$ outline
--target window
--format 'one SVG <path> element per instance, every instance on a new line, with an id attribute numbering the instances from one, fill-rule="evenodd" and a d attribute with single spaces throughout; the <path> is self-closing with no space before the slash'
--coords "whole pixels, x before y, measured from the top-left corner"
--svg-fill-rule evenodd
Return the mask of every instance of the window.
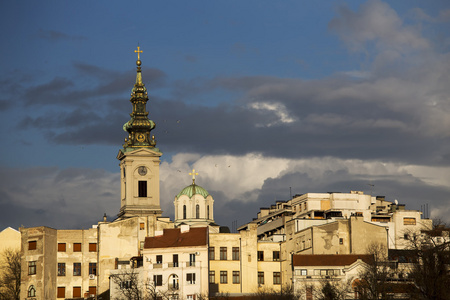
<path id="1" fill-rule="evenodd" d="M 75 298 L 81 298 L 81 287 L 73 287 L 73 293 L 72 297 Z"/>
<path id="2" fill-rule="evenodd" d="M 143 250 L 144 248 L 145 242 L 144 241 L 140 241 L 140 250 Z"/>
<path id="3" fill-rule="evenodd" d="M 273 251 L 273 261 L 280 261 L 280 251 Z"/>
<path id="4" fill-rule="evenodd" d="M 273 284 L 281 284 L 281 273 L 279 272 L 273 272 Z"/>
<path id="5" fill-rule="evenodd" d="M 89 295 L 96 295 L 96 286 L 89 286 Z"/>
<path id="6" fill-rule="evenodd" d="M 220 283 L 223 284 L 227 284 L 227 271 L 220 271 Z"/>
<path id="7" fill-rule="evenodd" d="M 414 218 L 404 218 L 403 217 L 404 225 L 416 225 L 416 219 Z"/>
<path id="8" fill-rule="evenodd" d="M 147 197 L 147 181 L 138 181 L 138 197 Z"/>
<path id="9" fill-rule="evenodd" d="M 162 275 L 154 275 L 153 278 L 153 280 L 155 284 L 155 286 L 162 286 Z"/>
<path id="10" fill-rule="evenodd" d="M 156 264 L 162 264 L 163 262 L 163 256 L 161 255 L 156 255 Z"/>
<path id="11" fill-rule="evenodd" d="M 177 275 L 175 274 L 171 274 L 169 278 L 168 285 L 169 289 L 179 290 L 179 280 Z"/>
<path id="12" fill-rule="evenodd" d="M 145 223 L 140 223 L 140 230 L 145 230 Z"/>
<path id="13" fill-rule="evenodd" d="M 220 260 L 227 260 L 227 247 L 220 247 Z"/>
<path id="14" fill-rule="evenodd" d="M 28 244 L 28 250 L 36 250 L 37 242 L 38 241 L 29 241 Z"/>
<path id="15" fill-rule="evenodd" d="M 209 247 L 209 260 L 215 260 L 215 247 Z"/>
<path id="16" fill-rule="evenodd" d="M 208 204 L 207 209 L 207 219 L 210 219 L 210 208 Z"/>
<path id="17" fill-rule="evenodd" d="M 81 276 L 81 263 L 73 263 L 73 276 Z"/>
<path id="18" fill-rule="evenodd" d="M 258 272 L 258 283 L 259 285 L 263 285 L 264 283 L 264 272 Z"/>
<path id="19" fill-rule="evenodd" d="M 307 276 L 307 269 L 301 269 L 300 272 L 301 274 L 299 275 L 303 276 Z"/>
<path id="20" fill-rule="evenodd" d="M 36 297 L 36 291 L 34 285 L 30 285 L 29 289 L 28 290 L 28 297 Z"/>
<path id="21" fill-rule="evenodd" d="M 193 273 L 188 273 L 187 272 L 186 277 L 187 284 L 195 284 L 195 275 L 197 274 Z"/>
<path id="22" fill-rule="evenodd" d="M 200 217 L 200 207 L 197 203 L 196 208 L 196 219 L 199 219 Z"/>
<path id="23" fill-rule="evenodd" d="M 96 252 L 97 250 L 97 243 L 89 243 L 89 252 Z"/>
<path id="24" fill-rule="evenodd" d="M 81 244 L 82 243 L 74 243 L 73 246 L 73 252 L 80 252 L 82 251 Z"/>
<path id="25" fill-rule="evenodd" d="M 127 280 L 123 281 L 120 281 L 119 284 L 119 288 L 122 289 L 130 289 L 132 286 L 131 280 Z"/>
<path id="26" fill-rule="evenodd" d="M 89 263 L 89 275 L 97 275 L 97 263 Z"/>
<path id="27" fill-rule="evenodd" d="M 173 254 L 173 267 L 178 267 L 178 254 Z"/>
<path id="28" fill-rule="evenodd" d="M 232 260 L 239 260 L 239 247 L 232 247 Z"/>
<path id="29" fill-rule="evenodd" d="M 58 243 L 58 252 L 66 252 L 66 243 Z"/>
<path id="30" fill-rule="evenodd" d="M 343 243 L 343 238 L 339 238 L 339 244 L 342 245 Z"/>
<path id="31" fill-rule="evenodd" d="M 57 298 L 65 298 L 65 287 L 57 287 Z"/>
<path id="32" fill-rule="evenodd" d="M 233 274 L 232 280 L 233 284 L 239 284 L 240 282 L 240 272 L 238 271 L 233 271 L 232 275 Z"/>
<path id="33" fill-rule="evenodd" d="M 65 263 L 58 263 L 58 276 L 65 276 Z"/>
<path id="34" fill-rule="evenodd" d="M 258 261 L 264 261 L 264 252 L 262 251 L 258 251 L 257 253 L 257 257 Z"/>
<path id="35" fill-rule="evenodd" d="M 183 219 L 186 219 L 186 205 L 183 205 Z"/>
<path id="36" fill-rule="evenodd" d="M 215 283 L 215 271 L 209 271 L 209 283 Z"/>
<path id="37" fill-rule="evenodd" d="M 189 266 L 195 266 L 195 254 L 193 253 L 192 252 L 189 256 Z"/>
<path id="38" fill-rule="evenodd" d="M 32 275 L 36 274 L 36 261 L 32 261 L 28 262 L 28 275 Z"/>

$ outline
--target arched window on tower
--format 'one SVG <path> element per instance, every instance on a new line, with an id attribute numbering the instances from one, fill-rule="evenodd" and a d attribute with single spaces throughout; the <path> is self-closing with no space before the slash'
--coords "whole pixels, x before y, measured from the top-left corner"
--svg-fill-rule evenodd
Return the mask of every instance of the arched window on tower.
<path id="1" fill-rule="evenodd" d="M 207 209 L 207 219 L 210 219 L 210 207 L 208 204 Z"/>
<path id="2" fill-rule="evenodd" d="M 196 219 L 199 219 L 200 217 L 200 208 L 198 204 L 196 206 Z"/>
<path id="3" fill-rule="evenodd" d="M 183 205 L 183 219 L 186 219 L 186 205 Z"/>
<path id="4" fill-rule="evenodd" d="M 28 297 L 36 297 L 36 291 L 34 285 L 31 285 L 28 290 Z"/>

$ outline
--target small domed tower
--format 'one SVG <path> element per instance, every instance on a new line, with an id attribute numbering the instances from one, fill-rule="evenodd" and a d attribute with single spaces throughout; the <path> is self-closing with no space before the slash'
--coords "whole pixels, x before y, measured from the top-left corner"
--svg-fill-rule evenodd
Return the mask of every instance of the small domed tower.
<path id="1" fill-rule="evenodd" d="M 219 226 L 214 221 L 213 209 L 214 201 L 213 197 L 202 187 L 195 183 L 195 176 L 199 174 L 194 170 L 188 175 L 192 175 L 192 184 L 186 187 L 176 196 L 174 201 L 175 215 L 175 226 L 183 225 L 185 224 L 194 227 L 203 227 L 208 226 L 210 232 L 219 232 Z"/>

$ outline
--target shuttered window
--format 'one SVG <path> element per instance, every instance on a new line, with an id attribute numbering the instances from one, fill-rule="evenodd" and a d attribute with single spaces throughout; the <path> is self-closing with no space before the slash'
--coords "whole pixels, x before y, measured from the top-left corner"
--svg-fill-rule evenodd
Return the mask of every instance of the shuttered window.
<path id="1" fill-rule="evenodd" d="M 58 287 L 57 290 L 57 298 L 65 298 L 65 287 Z"/>
<path id="2" fill-rule="evenodd" d="M 58 252 L 66 252 L 66 243 L 58 243 Z"/>
<path id="3" fill-rule="evenodd" d="M 81 252 L 82 248 L 81 250 L 81 243 L 74 243 L 73 246 L 73 251 L 76 252 Z"/>

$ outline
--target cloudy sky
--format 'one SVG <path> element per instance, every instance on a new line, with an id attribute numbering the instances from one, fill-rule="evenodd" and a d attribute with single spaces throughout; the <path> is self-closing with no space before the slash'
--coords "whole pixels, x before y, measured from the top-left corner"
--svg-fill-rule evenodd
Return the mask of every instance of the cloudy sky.
<path id="1" fill-rule="evenodd" d="M 146 108 L 157 125 L 154 132 L 163 155 L 161 166 L 161 204 L 165 215 L 173 216 L 173 197 L 191 181 L 189 171 L 194 167 L 199 173 L 196 182 L 210 192 L 215 200 L 215 218 L 220 225 L 243 224 L 255 217 L 258 209 L 297 194 L 312 192 L 346 192 L 357 190 L 374 195 L 383 195 L 417 210 L 428 204 L 430 217 L 450 221 L 450 4 L 447 0 L 355 1 L 110 1 L 2 1 L 0 5 L 0 29 L 2 40 L 0 60 L 0 113 L 2 148 L 0 163 L 0 228 L 44 225 L 56 228 L 87 228 L 101 219 L 105 212 L 112 221 L 119 210 L 119 168 L 116 156 L 126 135 L 122 128 L 131 111 L 129 97 L 135 78 L 136 46 L 142 49 L 143 78 L 151 98 Z"/>

